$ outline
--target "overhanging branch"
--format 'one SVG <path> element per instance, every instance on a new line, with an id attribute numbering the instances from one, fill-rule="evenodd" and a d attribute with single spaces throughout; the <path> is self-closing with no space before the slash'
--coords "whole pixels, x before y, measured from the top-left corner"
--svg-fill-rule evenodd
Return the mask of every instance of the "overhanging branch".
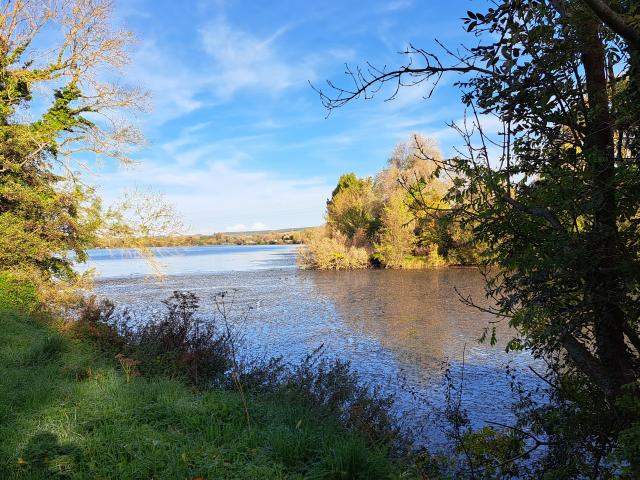
<path id="1" fill-rule="evenodd" d="M 522 204 L 505 193 L 502 197 L 503 200 L 518 210 L 533 216 L 539 217 L 545 219 L 549 223 L 555 228 L 559 230 L 563 229 L 562 225 L 558 218 L 549 210 L 543 207 L 528 207 Z"/>
<path id="2" fill-rule="evenodd" d="M 600 19 L 604 23 L 613 31 L 625 39 L 634 48 L 640 50 L 640 33 L 630 26 L 621 15 L 611 8 L 607 1 L 601 0 L 585 0 L 592 10 Z"/>

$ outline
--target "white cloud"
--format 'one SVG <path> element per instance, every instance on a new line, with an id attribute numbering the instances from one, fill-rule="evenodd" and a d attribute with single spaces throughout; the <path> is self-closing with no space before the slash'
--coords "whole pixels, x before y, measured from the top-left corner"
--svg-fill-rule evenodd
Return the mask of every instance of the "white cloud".
<path id="1" fill-rule="evenodd" d="M 351 49 L 335 49 L 319 54 L 312 54 L 288 60 L 277 47 L 278 40 L 290 29 L 286 25 L 266 37 L 259 37 L 235 27 L 221 17 L 199 30 L 201 45 L 207 54 L 194 65 L 189 63 L 189 57 L 179 56 L 170 48 L 148 35 L 138 47 L 125 73 L 128 81 L 149 91 L 152 97 L 153 112 L 144 119 L 146 123 L 157 126 L 205 107 L 213 107 L 232 98 L 239 91 L 257 89 L 271 93 L 280 93 L 287 89 L 295 87 L 306 87 L 308 82 L 316 79 L 315 69 L 323 62 L 354 56 Z M 195 127 L 205 128 L 202 123 Z"/>
<path id="2" fill-rule="evenodd" d="M 260 231 L 265 230 L 269 227 L 265 224 L 260 222 L 256 222 L 248 226 L 243 223 L 239 223 L 225 227 L 227 232 L 234 232 L 255 231 Z"/>
<path id="3" fill-rule="evenodd" d="M 188 169 L 181 168 L 174 162 L 162 165 L 143 160 L 137 168 L 123 169 L 114 173 L 101 175 L 97 180 L 104 189 L 103 194 L 107 204 L 112 202 L 118 193 L 133 187 L 146 188 L 151 187 L 164 193 L 166 197 L 183 215 L 185 224 L 191 232 L 204 233 L 227 230 L 262 230 L 267 228 L 279 228 L 309 226 L 322 223 L 325 203 L 333 187 L 321 178 L 297 178 L 268 172 L 243 169 L 234 159 L 212 158 Z"/>
<path id="4" fill-rule="evenodd" d="M 200 30 L 203 47 L 213 60 L 211 81 L 219 97 L 226 98 L 233 96 L 238 90 L 257 88 L 272 92 L 280 92 L 292 86 L 302 86 L 315 77 L 313 65 L 314 61 L 309 57 L 292 62 L 285 59 L 276 47 L 276 40 L 287 32 L 288 26 L 282 27 L 269 36 L 262 38 L 233 27 L 221 17 Z"/>

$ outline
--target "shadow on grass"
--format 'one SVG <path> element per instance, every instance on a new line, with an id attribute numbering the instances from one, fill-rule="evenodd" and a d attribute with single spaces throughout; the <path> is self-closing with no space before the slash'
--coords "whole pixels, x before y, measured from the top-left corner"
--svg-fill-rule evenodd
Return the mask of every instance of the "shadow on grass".
<path id="1" fill-rule="evenodd" d="M 39 432 L 30 438 L 20 457 L 20 463 L 26 472 L 32 478 L 64 478 L 72 475 L 74 469 L 80 462 L 82 458 L 82 451 L 78 446 L 70 442 L 60 442 L 57 435 L 50 432 Z"/>

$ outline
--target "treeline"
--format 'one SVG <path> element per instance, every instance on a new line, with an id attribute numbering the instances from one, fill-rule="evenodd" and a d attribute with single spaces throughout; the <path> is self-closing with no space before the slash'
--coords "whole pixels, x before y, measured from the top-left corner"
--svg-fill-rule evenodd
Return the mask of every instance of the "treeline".
<path id="1" fill-rule="evenodd" d="M 453 180 L 441 178 L 438 174 L 437 165 L 441 155 L 434 141 L 419 134 L 413 134 L 408 141 L 397 145 L 391 155 L 385 168 L 374 177 L 359 178 L 353 173 L 342 175 L 327 204 L 326 226 L 310 233 L 305 249 L 301 250 L 300 257 L 302 267 L 316 269 L 352 269 L 374 267 L 415 269 L 451 265 L 469 265 L 478 263 L 478 253 L 470 228 L 462 228 L 450 214 L 454 205 L 446 197 Z"/>
<path id="2" fill-rule="evenodd" d="M 275 245 L 298 244 L 303 243 L 305 236 L 305 230 L 296 230 L 292 231 L 278 231 L 247 233 L 215 233 L 211 235 L 193 234 L 195 235 L 169 235 L 149 237 L 140 239 L 136 244 L 142 243 L 149 247 L 194 246 L 223 245 Z M 107 237 L 98 238 L 95 243 L 95 248 L 128 248 L 133 246 L 129 240 L 118 237 Z"/>

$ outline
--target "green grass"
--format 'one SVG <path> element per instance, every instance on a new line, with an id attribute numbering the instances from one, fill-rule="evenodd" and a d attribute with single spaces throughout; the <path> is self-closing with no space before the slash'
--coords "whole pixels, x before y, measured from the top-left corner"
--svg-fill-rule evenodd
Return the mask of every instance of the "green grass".
<path id="1" fill-rule="evenodd" d="M 272 479 L 293 478 L 350 479 L 407 478 L 400 474 L 399 466 L 388 459 L 385 449 L 368 446 L 360 436 L 342 429 L 334 419 L 283 400 L 250 401 L 252 428 L 247 427 L 240 398 L 235 392 L 223 391 L 196 392 L 177 380 L 137 377 L 128 383 L 115 360 L 99 352 L 91 343 L 68 338 L 21 314 L 0 311 L 0 479 L 74 478 L 155 479 Z"/>

